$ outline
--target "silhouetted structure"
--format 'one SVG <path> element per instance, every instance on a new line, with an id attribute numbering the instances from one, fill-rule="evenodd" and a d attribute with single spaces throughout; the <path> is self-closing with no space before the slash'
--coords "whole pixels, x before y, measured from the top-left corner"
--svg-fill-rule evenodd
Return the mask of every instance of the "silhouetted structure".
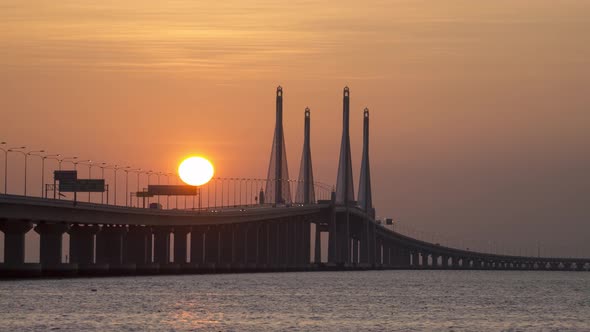
<path id="1" fill-rule="evenodd" d="M 352 201 L 354 201 L 354 191 L 352 173 L 352 168 L 350 144 L 349 129 L 349 88 L 345 86 L 343 94 L 343 126 L 339 160 L 336 187 L 336 204 L 343 204 L 348 205 Z"/>
<path id="2" fill-rule="evenodd" d="M 371 178 L 370 173 L 369 150 L 369 112 L 368 108 L 365 108 L 363 114 L 363 147 L 360 178 L 359 183 L 358 205 L 359 203 L 360 208 L 372 215 L 374 217 L 372 201 Z"/>
<path id="3" fill-rule="evenodd" d="M 266 203 L 284 204 L 291 202 L 291 195 L 286 154 L 286 150 L 283 129 L 283 89 L 279 86 L 276 91 L 276 121 L 267 179 L 265 194 Z"/>
<path id="4" fill-rule="evenodd" d="M 438 269 L 551 270 L 586 271 L 590 269 L 590 259 L 512 256 L 478 252 L 442 246 L 405 236 L 383 226 L 376 220 L 372 203 L 369 152 L 369 111 L 365 109 L 363 115 L 363 154 L 359 185 L 358 205 L 354 204 L 349 135 L 349 90 L 345 87 L 343 133 L 338 173 L 338 185 L 330 200 L 315 200 L 311 159 L 309 108 L 305 113 L 305 135 L 297 200 L 307 204 L 291 206 L 271 206 L 264 203 L 285 203 L 291 200 L 289 188 L 282 123 L 282 90 L 277 88 L 277 118 L 266 191 L 259 191 L 259 205 L 245 208 L 233 206 L 196 211 L 172 209 L 156 210 L 98 204 L 12 195 L 0 195 L 0 229 L 4 234 L 4 263 L 0 264 L 0 277 L 91 275 L 115 275 L 173 273 L 377 269 Z M 25 234 L 33 228 L 39 235 L 40 263 L 25 263 Z M 321 232 L 328 232 L 328 262 L 321 262 Z M 62 260 L 62 246 L 65 232 L 69 234 L 69 263 Z M 311 263 L 311 224 L 316 224 L 314 263 Z"/>
<path id="5" fill-rule="evenodd" d="M 315 202 L 315 196 L 312 162 L 310 142 L 310 108 L 305 108 L 304 131 L 304 142 L 301 160 L 301 162 L 295 203 L 310 204 Z"/>

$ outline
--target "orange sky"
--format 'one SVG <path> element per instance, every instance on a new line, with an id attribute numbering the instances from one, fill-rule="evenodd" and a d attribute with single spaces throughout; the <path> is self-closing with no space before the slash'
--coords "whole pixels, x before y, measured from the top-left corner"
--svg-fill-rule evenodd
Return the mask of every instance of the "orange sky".
<path id="1" fill-rule="evenodd" d="M 536 247 L 537 242 L 552 253 L 590 255 L 589 193 L 590 87 L 590 2 L 584 0 L 476 1 L 282 1 L 40 1 L 0 0 L 0 141 L 90 159 L 171 172 L 185 154 L 198 153 L 212 158 L 219 176 L 265 177 L 274 127 L 274 90 L 280 83 L 284 88 L 286 141 L 291 178 L 297 177 L 302 145 L 304 107 L 312 109 L 312 149 L 316 180 L 335 183 L 341 128 L 341 98 L 344 85 L 351 87 L 351 140 L 356 185 L 360 162 L 363 107 L 371 108 L 373 197 L 378 213 L 417 228 L 473 240 L 492 239 L 508 249 Z M 11 169 L 17 169 L 16 157 L 11 159 Z"/>

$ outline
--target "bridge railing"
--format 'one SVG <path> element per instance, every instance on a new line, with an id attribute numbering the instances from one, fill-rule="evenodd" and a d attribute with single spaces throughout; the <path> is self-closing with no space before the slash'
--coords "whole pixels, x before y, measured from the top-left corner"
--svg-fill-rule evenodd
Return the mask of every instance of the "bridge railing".
<path id="1" fill-rule="evenodd" d="M 127 171 L 123 187 L 119 181 L 118 188 L 116 182 L 106 184 L 112 190 L 100 193 L 59 193 L 59 186 L 51 184 L 45 184 L 57 192 L 47 195 L 45 191 L 39 192 L 29 191 L 26 196 L 22 191 L 7 192 L 3 194 L 27 197 L 35 197 L 49 200 L 72 201 L 76 198 L 77 203 L 87 203 L 138 208 L 151 208 L 185 210 L 211 210 L 249 208 L 259 206 L 273 206 L 260 199 L 266 185 L 270 180 L 260 178 L 238 177 L 216 177 L 204 185 L 197 188 L 196 195 L 188 196 L 166 196 L 140 197 L 137 193 L 147 192 L 147 188 L 143 187 L 139 175 L 130 180 Z M 330 198 L 333 187 L 321 182 L 314 182 L 313 187 L 316 193 L 315 200 L 310 204 L 314 204 L 319 200 L 325 200 Z M 301 181 L 293 180 L 286 180 L 291 183 L 293 190 L 297 190 L 297 186 L 301 185 Z M 149 175 L 145 185 L 152 185 Z M 289 204 L 304 204 L 301 202 L 285 202 Z M 136 188 L 138 191 L 131 191 L 130 188 Z M 167 180 L 167 185 L 171 181 Z"/>

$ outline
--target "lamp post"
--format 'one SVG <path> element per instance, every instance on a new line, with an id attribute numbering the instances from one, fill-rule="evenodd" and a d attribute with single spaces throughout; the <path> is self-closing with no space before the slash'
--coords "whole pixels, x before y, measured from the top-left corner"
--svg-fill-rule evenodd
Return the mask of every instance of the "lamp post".
<path id="1" fill-rule="evenodd" d="M 160 172 L 155 173 L 157 174 L 157 178 L 158 180 L 157 184 L 160 185 L 160 176 L 164 174 Z M 160 195 L 158 195 L 157 199 L 157 203 L 160 204 Z"/>
<path id="2" fill-rule="evenodd" d="M 46 151 L 42 150 L 38 150 L 40 151 L 31 151 L 27 153 L 26 157 L 31 156 L 36 156 L 40 158 L 42 166 L 41 168 L 42 170 L 42 189 L 40 193 L 40 197 L 43 197 L 43 182 L 44 173 L 43 175 L 44 169 L 44 156 L 41 154 L 39 153 L 43 153 Z"/>
<path id="3" fill-rule="evenodd" d="M 124 171 L 126 174 L 126 180 L 125 184 L 126 192 L 126 201 L 125 206 L 128 207 L 129 205 L 129 197 L 128 182 L 128 178 L 129 172 L 139 171 L 142 169 L 132 169 L 130 168 L 132 167 L 129 166 L 125 167 Z"/>
<path id="4" fill-rule="evenodd" d="M 116 207 L 117 203 L 117 171 L 122 168 L 120 168 L 119 165 L 114 165 L 112 169 L 114 170 L 114 204 Z"/>
<path id="5" fill-rule="evenodd" d="M 4 171 L 4 194 L 7 194 L 7 170 L 8 164 L 7 160 L 8 156 L 8 152 L 6 149 L 2 148 L 0 148 L 0 150 L 4 152 L 4 160 L 5 164 Z M 0 142 L 0 145 L 6 145 L 6 142 Z"/>
<path id="6" fill-rule="evenodd" d="M 91 170 L 93 163 L 91 160 L 88 160 L 84 162 L 80 162 L 80 164 L 89 166 L 88 167 L 88 179 L 91 179 Z M 90 202 L 91 195 L 89 191 L 88 194 L 88 202 Z"/>
<path id="7" fill-rule="evenodd" d="M 140 191 L 140 174 L 143 173 L 142 169 L 139 169 L 137 172 L 137 191 L 136 193 L 139 193 Z M 139 198 L 136 194 L 137 207 L 139 208 Z"/>
<path id="8" fill-rule="evenodd" d="M 72 163 L 74 166 L 74 170 L 78 171 L 77 170 L 77 166 L 78 164 L 87 165 L 87 164 L 92 162 L 92 161 L 88 159 L 89 160 L 73 161 Z"/>
<path id="9" fill-rule="evenodd" d="M 73 164 L 79 158 L 77 157 L 70 157 L 66 158 L 63 158 L 58 160 L 58 167 L 60 171 L 62 168 L 62 163 L 65 162 L 69 162 Z"/>
<path id="10" fill-rule="evenodd" d="M 106 168 L 107 169 L 112 165 L 108 165 L 106 162 L 103 162 L 98 166 L 101 170 L 101 177 L 104 181 L 105 177 L 105 176 L 104 172 Z M 101 204 L 105 203 L 104 202 L 104 194 L 105 193 L 101 194 Z M 107 192 L 107 205 L 108 203 L 108 190 Z"/>
<path id="11" fill-rule="evenodd" d="M 48 159 L 58 160 L 59 162 L 58 156 L 59 158 L 60 154 L 54 154 L 52 155 L 46 155 L 41 157 L 42 161 L 41 179 L 42 185 L 42 191 L 41 189 L 42 196 L 43 198 L 47 198 L 46 192 L 45 189 L 44 176 L 45 160 Z"/>
<path id="12" fill-rule="evenodd" d="M 23 146 L 24 147 L 20 147 L 12 148 L 8 149 L 8 153 L 9 152 L 21 153 L 23 155 L 24 159 L 24 196 L 28 195 L 27 194 L 26 186 L 27 184 L 27 152 L 21 150 L 27 148 Z"/>
<path id="13" fill-rule="evenodd" d="M 166 176 L 167 184 L 168 185 L 170 184 L 169 177 L 170 175 L 174 175 L 173 174 L 169 172 L 164 174 Z M 167 209 L 170 209 L 169 204 L 169 199 L 170 195 L 167 195 L 166 206 Z"/>

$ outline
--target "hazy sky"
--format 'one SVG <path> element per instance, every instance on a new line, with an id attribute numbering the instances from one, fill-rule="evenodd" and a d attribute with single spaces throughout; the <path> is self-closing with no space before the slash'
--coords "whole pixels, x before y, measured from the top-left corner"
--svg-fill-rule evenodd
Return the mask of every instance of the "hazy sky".
<path id="1" fill-rule="evenodd" d="M 406 225 L 457 239 L 480 241 L 480 247 L 499 246 L 514 253 L 520 246 L 530 251 L 540 243 L 544 253 L 590 256 L 590 157 L 588 146 L 590 139 L 590 0 L 412 1 L 149 1 L 145 0 L 89 1 L 66 1 L 0 0 L 0 140 L 66 155 L 170 172 L 186 154 L 197 153 L 212 158 L 219 176 L 265 177 L 274 127 L 274 91 L 279 83 L 284 89 L 284 124 L 291 177 L 298 175 L 302 141 L 304 107 L 309 106 L 312 112 L 312 152 L 316 179 L 333 185 L 335 181 L 341 131 L 342 89 L 347 84 L 351 90 L 351 136 L 356 187 L 358 180 L 361 150 L 362 110 L 366 105 L 371 111 L 373 198 L 379 216 L 390 216 Z M 19 168 L 16 156 L 11 159 L 11 170 Z"/>

